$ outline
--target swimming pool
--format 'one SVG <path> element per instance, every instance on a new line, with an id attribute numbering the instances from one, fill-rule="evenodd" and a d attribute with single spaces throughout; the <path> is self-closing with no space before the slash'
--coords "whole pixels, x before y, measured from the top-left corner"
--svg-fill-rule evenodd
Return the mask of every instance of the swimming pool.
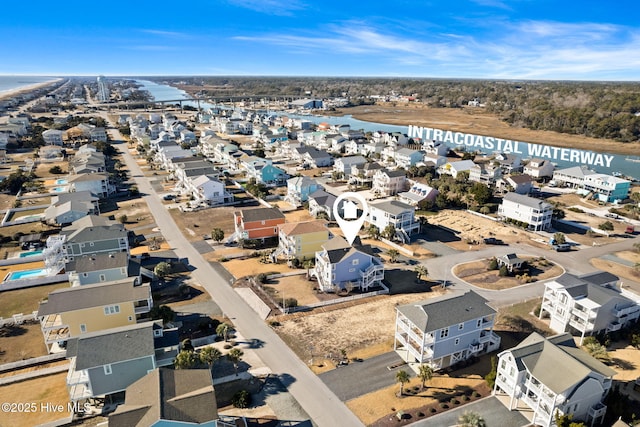
<path id="1" fill-rule="evenodd" d="M 59 187 L 55 187 L 51 190 L 54 192 L 58 193 L 67 192 L 67 187 L 65 186 L 61 186 Z"/>
<path id="2" fill-rule="evenodd" d="M 57 179 L 55 182 L 55 184 L 59 185 L 63 185 L 68 183 L 67 179 Z"/>
<path id="3" fill-rule="evenodd" d="M 16 271 L 9 273 L 5 279 L 5 281 L 9 281 L 23 279 L 27 279 L 45 276 L 47 276 L 48 273 L 46 268 L 37 268 L 39 269 Z"/>
<path id="4" fill-rule="evenodd" d="M 44 250 L 35 250 L 33 251 L 23 252 L 19 254 L 19 257 L 22 258 L 28 257 L 41 255 L 43 251 Z"/>

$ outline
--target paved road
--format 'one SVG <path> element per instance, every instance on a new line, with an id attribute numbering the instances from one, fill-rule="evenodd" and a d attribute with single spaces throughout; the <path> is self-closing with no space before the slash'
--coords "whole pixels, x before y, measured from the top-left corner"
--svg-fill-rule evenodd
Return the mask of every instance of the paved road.
<path id="1" fill-rule="evenodd" d="M 270 327 L 265 324 L 258 316 L 230 286 L 228 279 L 219 274 L 198 252 L 187 240 L 176 226 L 171 216 L 161 202 L 148 180 L 144 178 L 141 170 L 125 144 L 121 144 L 124 162 L 145 200 L 167 242 L 180 258 L 188 258 L 189 262 L 195 269 L 191 276 L 206 289 L 244 337 L 260 339 L 264 344 L 263 348 L 255 349 L 262 361 L 276 374 L 316 425 L 321 426 L 361 426 L 362 424 L 352 412 L 335 395 L 289 348 Z M 123 140 L 118 131 L 111 129 L 112 138 L 115 142 Z"/>

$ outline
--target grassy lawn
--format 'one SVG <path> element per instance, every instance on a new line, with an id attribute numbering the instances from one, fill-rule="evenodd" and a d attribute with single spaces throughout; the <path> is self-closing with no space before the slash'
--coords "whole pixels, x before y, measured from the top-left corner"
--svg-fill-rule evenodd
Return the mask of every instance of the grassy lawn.
<path id="1" fill-rule="evenodd" d="M 39 302 L 47 298 L 49 293 L 57 289 L 70 287 L 68 282 L 61 283 L 15 290 L 0 292 L 0 317 L 8 318 L 14 314 L 21 313 L 28 314 L 38 309 Z M 25 269 L 23 263 L 21 269 Z M 6 275 L 6 271 L 0 274 Z"/>
<path id="2" fill-rule="evenodd" d="M 192 212 L 182 212 L 178 209 L 170 209 L 169 211 L 177 226 L 189 241 L 197 241 L 202 240 L 202 235 L 206 234 L 210 235 L 212 228 L 220 228 L 224 231 L 225 239 L 229 237 L 234 232 L 233 213 L 238 208 L 228 207 L 218 207 Z M 192 230 L 194 234 L 189 233 L 187 229 Z"/>

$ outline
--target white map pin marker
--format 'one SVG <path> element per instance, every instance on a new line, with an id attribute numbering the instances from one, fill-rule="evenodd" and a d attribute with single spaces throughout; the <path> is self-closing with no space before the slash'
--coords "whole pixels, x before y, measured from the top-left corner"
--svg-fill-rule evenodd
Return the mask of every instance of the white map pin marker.
<path id="1" fill-rule="evenodd" d="M 351 246 L 366 219 L 368 214 L 368 204 L 363 196 L 354 192 L 347 192 L 340 195 L 336 200 L 333 207 L 333 213 L 335 218 L 346 239 Z M 352 200 L 354 199 L 360 203 L 362 211 L 361 216 L 358 218 L 358 205 Z M 343 214 L 341 217 L 339 210 L 340 203 L 343 199 Z"/>

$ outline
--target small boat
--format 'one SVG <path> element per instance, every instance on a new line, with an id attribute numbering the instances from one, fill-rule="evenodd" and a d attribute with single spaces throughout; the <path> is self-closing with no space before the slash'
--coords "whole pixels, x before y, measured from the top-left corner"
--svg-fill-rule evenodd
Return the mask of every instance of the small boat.
<path id="1" fill-rule="evenodd" d="M 640 163 L 640 158 L 638 158 L 626 157 L 625 160 L 628 161 L 639 163 Z"/>

